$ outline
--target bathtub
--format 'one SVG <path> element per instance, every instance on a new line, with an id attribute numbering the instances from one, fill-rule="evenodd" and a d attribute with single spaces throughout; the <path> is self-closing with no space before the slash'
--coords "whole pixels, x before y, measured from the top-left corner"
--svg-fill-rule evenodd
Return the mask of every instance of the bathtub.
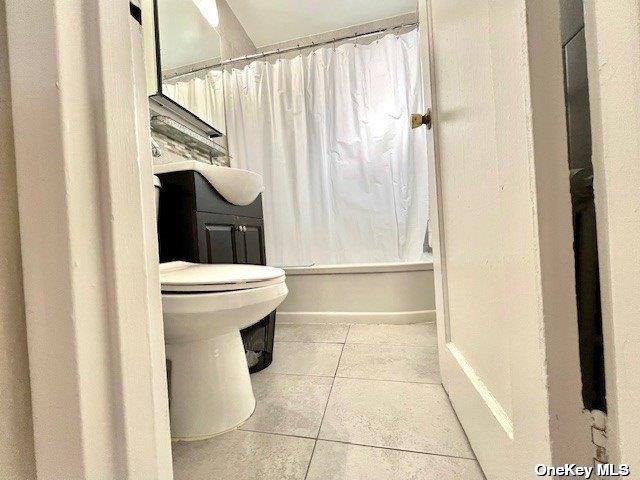
<path id="1" fill-rule="evenodd" d="M 327 265 L 299 267 L 284 267 L 289 294 L 277 311 L 277 322 L 284 324 L 322 324 L 326 323 L 345 324 L 359 323 L 370 324 L 408 324 L 435 321 L 435 310 L 433 264 L 429 262 L 371 264 Z"/>

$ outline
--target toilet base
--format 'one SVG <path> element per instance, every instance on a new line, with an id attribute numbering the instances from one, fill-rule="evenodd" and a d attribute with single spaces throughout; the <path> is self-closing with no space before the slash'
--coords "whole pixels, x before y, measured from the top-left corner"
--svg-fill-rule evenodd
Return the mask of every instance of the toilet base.
<path id="1" fill-rule="evenodd" d="M 174 440 L 201 440 L 224 433 L 237 427 L 249 418 L 255 409 L 255 399 L 252 389 L 244 348 L 239 329 L 228 333 L 201 341 L 166 345 L 166 356 L 171 363 L 170 406 L 171 435 Z"/>

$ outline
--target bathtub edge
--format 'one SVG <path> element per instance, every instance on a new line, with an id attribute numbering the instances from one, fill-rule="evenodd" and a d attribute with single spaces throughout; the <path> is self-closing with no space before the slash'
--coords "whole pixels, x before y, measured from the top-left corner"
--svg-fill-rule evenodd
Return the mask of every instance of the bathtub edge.
<path id="1" fill-rule="evenodd" d="M 406 272 L 417 271 L 433 271 L 433 262 L 429 261 L 427 262 L 390 263 L 368 264 L 353 264 L 331 265 L 320 265 L 293 267 L 281 267 L 285 272 L 287 276 L 304 275 L 320 275 L 343 274 L 358 274 L 381 273 Z"/>

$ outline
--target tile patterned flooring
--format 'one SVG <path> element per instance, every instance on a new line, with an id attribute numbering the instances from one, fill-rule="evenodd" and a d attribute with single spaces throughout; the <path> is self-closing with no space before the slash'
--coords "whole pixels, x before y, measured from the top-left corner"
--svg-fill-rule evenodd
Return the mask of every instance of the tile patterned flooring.
<path id="1" fill-rule="evenodd" d="M 431 324 L 398 326 L 390 325 L 285 325 L 277 324 L 273 365 L 252 377 L 257 406 L 253 416 L 237 430 L 206 441 L 173 443 L 174 473 L 176 480 L 410 480 L 484 480 L 483 475 L 440 382 L 437 361 L 435 325 Z"/>

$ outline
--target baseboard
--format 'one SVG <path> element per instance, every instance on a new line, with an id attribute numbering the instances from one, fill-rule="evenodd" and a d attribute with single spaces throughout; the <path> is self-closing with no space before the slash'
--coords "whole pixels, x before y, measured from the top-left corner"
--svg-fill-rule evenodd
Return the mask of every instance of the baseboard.
<path id="1" fill-rule="evenodd" d="M 399 312 L 281 312 L 277 312 L 276 322 L 280 324 L 397 324 L 395 325 L 435 322 L 436 318 L 435 310 L 419 310 L 421 311 Z"/>

